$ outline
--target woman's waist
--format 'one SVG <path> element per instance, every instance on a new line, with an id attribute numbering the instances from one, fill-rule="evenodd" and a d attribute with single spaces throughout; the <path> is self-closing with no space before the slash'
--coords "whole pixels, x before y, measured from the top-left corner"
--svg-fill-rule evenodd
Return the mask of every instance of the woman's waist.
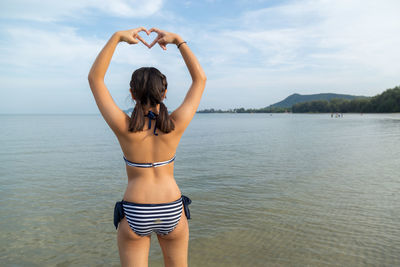
<path id="1" fill-rule="evenodd" d="M 129 178 L 128 183 L 123 199 L 126 201 L 138 203 L 165 203 L 173 201 L 177 199 L 181 196 L 180 190 L 174 178 L 172 177 L 165 177 L 156 179 L 152 177 L 143 177 L 139 178 L 138 177 L 134 178 Z"/>

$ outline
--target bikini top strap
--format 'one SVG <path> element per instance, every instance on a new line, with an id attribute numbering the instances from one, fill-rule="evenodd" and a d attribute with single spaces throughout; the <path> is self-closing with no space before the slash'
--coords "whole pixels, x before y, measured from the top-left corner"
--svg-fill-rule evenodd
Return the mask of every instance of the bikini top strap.
<path id="1" fill-rule="evenodd" d="M 160 162 L 148 163 L 137 163 L 129 161 L 123 154 L 123 158 L 127 165 L 135 167 L 149 168 L 150 167 L 157 167 L 165 165 L 170 163 L 174 161 L 176 157 L 176 153 L 171 159 L 164 161 Z"/>

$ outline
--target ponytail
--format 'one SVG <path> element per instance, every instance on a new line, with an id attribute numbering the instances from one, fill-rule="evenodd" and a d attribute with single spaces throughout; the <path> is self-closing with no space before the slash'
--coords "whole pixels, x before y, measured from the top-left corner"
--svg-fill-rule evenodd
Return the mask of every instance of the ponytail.
<path id="1" fill-rule="evenodd" d="M 143 105 L 154 107 L 158 104 L 160 105 L 159 113 L 156 118 L 155 127 L 166 133 L 172 132 L 175 128 L 174 124 L 168 113 L 167 108 L 162 101 L 168 86 L 167 80 L 165 75 L 155 68 L 151 67 L 144 67 L 134 71 L 130 83 L 130 87 L 132 98 L 136 100 L 136 104 L 134 109 L 132 112 L 128 130 L 131 132 L 137 132 L 143 130 L 145 122 L 145 116 L 143 108 Z"/>
<path id="2" fill-rule="evenodd" d="M 168 112 L 167 108 L 163 102 L 160 102 L 160 109 L 158 117 L 157 115 L 156 125 L 162 132 L 167 133 L 168 133 L 174 130 L 175 128 L 174 124 L 168 113 Z"/>
<path id="3" fill-rule="evenodd" d="M 134 109 L 132 112 L 128 130 L 131 132 L 133 132 L 142 131 L 144 127 L 145 122 L 144 113 L 142 105 L 140 101 L 137 101 Z"/>

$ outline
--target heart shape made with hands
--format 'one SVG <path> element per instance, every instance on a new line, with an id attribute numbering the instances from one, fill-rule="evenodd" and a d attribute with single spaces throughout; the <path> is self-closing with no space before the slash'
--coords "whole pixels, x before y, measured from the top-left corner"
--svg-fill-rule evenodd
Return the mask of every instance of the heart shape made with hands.
<path id="1" fill-rule="evenodd" d="M 159 33 L 155 31 L 148 31 L 143 30 L 139 32 L 138 31 L 136 39 L 137 38 L 140 41 L 146 46 L 150 49 L 151 48 L 155 45 L 160 38 L 160 33 Z M 153 32 L 157 35 L 151 42 L 151 39 L 150 38 L 151 43 L 150 44 L 144 39 L 142 35 L 139 35 L 140 32 L 145 32 L 149 37 Z"/>

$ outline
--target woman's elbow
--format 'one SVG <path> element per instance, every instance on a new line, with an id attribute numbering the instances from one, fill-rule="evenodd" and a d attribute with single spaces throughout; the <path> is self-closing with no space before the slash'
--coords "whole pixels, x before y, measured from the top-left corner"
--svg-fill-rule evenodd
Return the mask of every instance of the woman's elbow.
<path id="1" fill-rule="evenodd" d="M 89 84 L 91 84 L 98 80 L 99 80 L 97 76 L 97 75 L 94 74 L 90 72 L 88 75 L 88 80 Z"/>
<path id="2" fill-rule="evenodd" d="M 89 84 L 91 81 L 93 81 L 93 76 L 91 72 L 89 72 L 88 77 Z"/>
<path id="3" fill-rule="evenodd" d="M 206 83 L 207 79 L 206 75 L 204 74 L 206 73 L 202 73 L 200 74 L 199 74 L 196 80 L 199 82 Z"/>

